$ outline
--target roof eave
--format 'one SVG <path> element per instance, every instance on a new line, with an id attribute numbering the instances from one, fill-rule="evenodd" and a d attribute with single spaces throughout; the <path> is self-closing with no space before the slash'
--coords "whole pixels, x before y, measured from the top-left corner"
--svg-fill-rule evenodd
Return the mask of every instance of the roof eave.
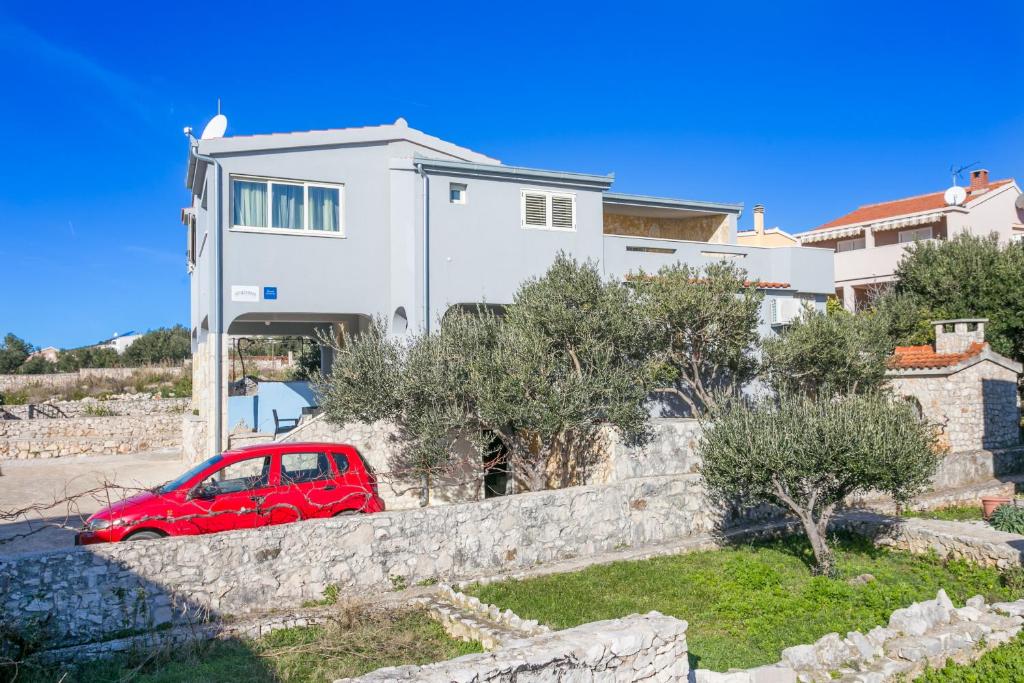
<path id="1" fill-rule="evenodd" d="M 709 212 L 730 213 L 738 215 L 742 213 L 744 207 L 744 203 L 728 203 L 660 197 L 633 194 L 606 192 L 603 199 L 604 204 L 608 205 L 652 208 L 675 209 Z"/>
<path id="2" fill-rule="evenodd" d="M 425 171 L 463 177 L 474 177 L 516 180 L 530 180 L 545 184 L 599 190 L 605 190 L 614 182 L 614 174 L 600 175 L 491 164 L 484 164 L 434 159 L 415 154 L 413 160 L 415 166 Z"/>

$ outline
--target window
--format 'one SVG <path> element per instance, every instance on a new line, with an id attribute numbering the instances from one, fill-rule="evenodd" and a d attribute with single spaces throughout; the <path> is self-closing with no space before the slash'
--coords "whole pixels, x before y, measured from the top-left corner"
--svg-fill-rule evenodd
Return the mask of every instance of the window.
<path id="1" fill-rule="evenodd" d="M 228 465 L 214 473 L 210 480 L 211 487 L 218 494 L 234 493 L 268 486 L 269 480 L 269 455 L 242 460 Z"/>
<path id="2" fill-rule="evenodd" d="M 231 177 L 231 212 L 233 228 L 295 232 L 304 231 L 308 232 L 342 234 L 341 210 L 342 186 L 305 182 Z"/>
<path id="3" fill-rule="evenodd" d="M 523 190 L 521 194 L 522 228 L 538 228 L 572 230 L 576 228 L 575 217 L 575 195 L 569 194 L 559 194 L 548 192 Z"/>
<path id="4" fill-rule="evenodd" d="M 326 454 L 319 452 L 304 452 L 300 453 L 286 453 L 281 456 L 281 485 L 296 484 L 331 478 L 333 475 Z"/>
<path id="5" fill-rule="evenodd" d="M 915 242 L 920 240 L 931 239 L 933 235 L 932 228 L 930 227 L 925 227 L 916 229 L 901 231 L 898 236 L 899 242 L 904 243 Z"/>
<path id="6" fill-rule="evenodd" d="M 836 249 L 837 252 L 843 252 L 857 250 L 866 248 L 866 243 L 865 238 L 861 237 L 860 238 L 841 240 L 837 242 Z"/>
<path id="7" fill-rule="evenodd" d="M 452 183 L 450 185 L 449 193 L 450 203 L 457 204 L 466 204 L 467 188 L 466 184 Z"/>
<path id="8" fill-rule="evenodd" d="M 345 454 L 336 452 L 331 454 L 339 473 L 343 474 L 349 470 L 350 465 L 347 457 Z"/>

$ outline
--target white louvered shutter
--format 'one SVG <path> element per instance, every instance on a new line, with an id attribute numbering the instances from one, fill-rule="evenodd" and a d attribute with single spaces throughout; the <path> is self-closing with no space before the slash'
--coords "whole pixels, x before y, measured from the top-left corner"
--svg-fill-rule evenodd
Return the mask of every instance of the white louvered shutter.
<path id="1" fill-rule="evenodd" d="M 548 225 L 547 218 L 547 198 L 545 194 L 531 193 L 524 193 L 523 198 L 523 223 L 528 226 L 545 227 Z"/>
<path id="2" fill-rule="evenodd" d="M 552 218 L 551 226 L 555 228 L 572 229 L 574 226 L 574 197 L 570 196 L 551 196 Z"/>

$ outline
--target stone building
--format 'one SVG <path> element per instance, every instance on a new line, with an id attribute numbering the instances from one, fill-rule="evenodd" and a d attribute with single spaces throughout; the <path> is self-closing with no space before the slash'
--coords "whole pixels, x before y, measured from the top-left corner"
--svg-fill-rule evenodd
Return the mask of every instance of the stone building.
<path id="1" fill-rule="evenodd" d="M 935 347 L 927 345 L 896 347 L 887 374 L 891 386 L 897 394 L 916 399 L 924 416 L 930 421 L 942 426 L 945 444 L 953 452 L 1014 447 L 1020 445 L 1020 413 L 1018 403 L 1018 378 L 1022 370 L 1022 365 L 991 350 L 985 339 L 985 318 L 934 321 L 936 340 Z"/>

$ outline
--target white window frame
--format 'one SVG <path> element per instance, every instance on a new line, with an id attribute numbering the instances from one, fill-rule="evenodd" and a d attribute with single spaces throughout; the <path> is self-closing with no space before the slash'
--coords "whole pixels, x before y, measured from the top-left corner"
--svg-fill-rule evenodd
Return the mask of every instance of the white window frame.
<path id="1" fill-rule="evenodd" d="M 344 218 L 346 206 L 345 185 L 340 183 L 328 183 L 317 181 L 306 181 L 290 179 L 230 174 L 229 179 L 229 220 L 233 221 L 234 193 L 234 180 L 263 183 L 267 186 L 267 206 L 266 227 L 236 225 L 231 221 L 230 231 L 286 235 L 299 235 L 334 238 L 344 238 L 346 226 Z M 270 227 L 272 223 L 273 191 L 273 184 L 298 185 L 303 186 L 303 228 L 278 228 Z M 309 191 L 311 187 L 316 188 L 337 189 L 339 194 L 338 231 L 314 230 L 309 227 Z"/>
<path id="2" fill-rule="evenodd" d="M 568 192 L 559 192 L 547 190 L 521 188 L 520 204 L 521 224 L 521 229 L 566 232 L 572 232 L 577 230 L 577 210 L 576 193 Z M 546 204 L 546 225 L 542 226 L 529 224 L 526 223 L 526 197 L 528 195 L 544 195 Z M 571 200 L 572 227 L 559 227 L 553 226 L 552 198 L 567 198 Z"/>
<path id="3" fill-rule="evenodd" d="M 934 229 L 930 226 L 925 227 L 902 230 L 898 233 L 898 242 L 902 244 L 909 244 L 915 242 L 934 238 Z M 927 236 L 920 237 L 916 236 L 919 233 L 927 233 Z M 904 236 L 911 236 L 911 239 L 904 239 Z"/>
<path id="4" fill-rule="evenodd" d="M 866 249 L 866 238 L 862 236 L 854 238 L 839 240 L 836 245 L 836 253 L 845 253 L 851 251 Z M 840 249 L 840 245 L 845 245 L 848 244 L 855 245 L 847 249 Z M 856 243 L 860 243 L 859 247 Z"/>
<path id="5" fill-rule="evenodd" d="M 464 205 L 467 203 L 468 188 L 467 184 L 451 182 L 449 185 L 449 201 L 451 204 Z M 457 200 L 452 198 L 452 191 L 458 190 L 460 194 L 460 199 Z"/>

